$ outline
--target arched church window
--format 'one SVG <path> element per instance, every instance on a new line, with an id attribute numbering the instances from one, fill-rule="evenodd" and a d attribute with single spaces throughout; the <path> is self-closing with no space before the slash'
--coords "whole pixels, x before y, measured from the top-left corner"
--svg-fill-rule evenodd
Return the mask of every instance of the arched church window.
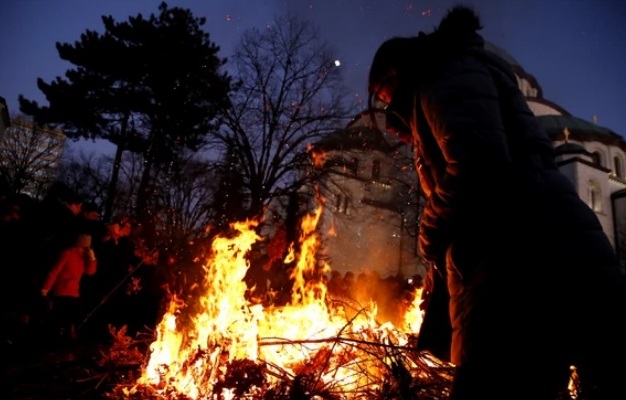
<path id="1" fill-rule="evenodd" d="M 352 171 L 354 176 L 357 176 L 358 174 L 359 163 L 359 159 L 355 157 L 352 160 Z"/>
<path id="2" fill-rule="evenodd" d="M 601 153 L 598 151 L 593 151 L 591 155 L 593 162 L 598 165 L 603 166 L 603 162 Z"/>
<path id="3" fill-rule="evenodd" d="M 620 156 L 615 156 L 614 159 L 614 172 L 616 176 L 620 178 L 624 178 L 624 172 L 623 168 L 622 161 L 619 157 Z"/>
<path id="4" fill-rule="evenodd" d="M 594 180 L 590 180 L 588 184 L 588 192 L 589 206 L 596 212 L 602 212 L 602 203 L 600 187 L 598 183 Z"/>
<path id="5" fill-rule="evenodd" d="M 335 210 L 337 213 L 341 213 L 343 204 L 343 197 L 341 194 L 339 194 L 337 195 L 336 196 Z"/>
<path id="6" fill-rule="evenodd" d="M 372 180 L 374 180 L 376 181 L 380 179 L 380 167 L 381 169 L 380 161 L 378 160 L 374 160 L 372 166 Z"/>
<path id="7" fill-rule="evenodd" d="M 335 209 L 336 213 L 350 214 L 351 210 L 351 199 L 349 196 L 345 195 L 337 194 L 336 197 Z"/>

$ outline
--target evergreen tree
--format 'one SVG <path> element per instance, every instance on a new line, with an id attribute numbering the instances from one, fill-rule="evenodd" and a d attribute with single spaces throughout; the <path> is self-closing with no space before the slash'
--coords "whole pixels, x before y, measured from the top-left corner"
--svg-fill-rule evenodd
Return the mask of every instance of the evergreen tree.
<path id="1" fill-rule="evenodd" d="M 20 95 L 19 99 L 21 111 L 36 118 L 38 122 L 61 126 L 67 136 L 76 140 L 83 138 L 103 139 L 117 145 L 105 210 L 105 219 L 110 218 L 123 152 L 130 151 L 142 154 L 144 162 L 136 209 L 145 211 L 149 187 L 155 171 L 175 161 L 184 149 L 196 150 L 204 143 L 206 135 L 218 128 L 220 112 L 229 107 L 230 75 L 220 71 L 227 60 L 218 57 L 219 48 L 201 28 L 207 19 L 195 17 L 190 10 L 176 7 L 170 9 L 166 3 L 161 3 L 158 15 L 130 17 L 127 22 L 117 22 L 110 16 L 103 16 L 104 33 L 87 30 L 75 44 L 57 43 L 56 47 L 60 57 L 75 66 L 48 84 L 40 78 L 36 82 L 50 104 L 43 106 Z"/>

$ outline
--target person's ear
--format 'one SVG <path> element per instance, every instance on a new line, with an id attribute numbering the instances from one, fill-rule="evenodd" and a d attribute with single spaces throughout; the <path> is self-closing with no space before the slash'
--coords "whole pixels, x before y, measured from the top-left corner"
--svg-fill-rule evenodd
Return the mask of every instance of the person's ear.
<path id="1" fill-rule="evenodd" d="M 375 97 L 378 101 L 383 103 L 387 106 L 392 102 L 396 91 L 397 91 L 398 81 L 397 72 L 396 68 L 391 68 L 387 73 L 379 84 L 376 88 Z"/>

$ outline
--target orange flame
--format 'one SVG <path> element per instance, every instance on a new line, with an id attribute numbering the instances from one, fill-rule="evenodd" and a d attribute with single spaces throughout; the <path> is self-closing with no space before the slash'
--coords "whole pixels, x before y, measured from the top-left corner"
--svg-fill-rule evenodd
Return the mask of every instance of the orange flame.
<path id="1" fill-rule="evenodd" d="M 233 398 L 234 394 L 226 388 L 215 394 L 217 384 L 224 375 L 228 363 L 238 360 L 262 361 L 268 369 L 274 369 L 274 374 L 268 373 L 266 378 L 270 381 L 279 374 L 297 374 L 298 367 L 314 359 L 322 350 L 330 354 L 328 363 L 339 364 L 339 360 L 350 356 L 357 360 L 349 366 L 320 372 L 321 382 L 341 382 L 341 387 L 346 389 L 363 387 L 378 373 L 373 363 L 358 361 L 360 357 L 366 357 L 366 352 L 347 345 L 345 341 L 360 341 L 372 339 L 395 345 L 405 345 L 408 339 L 407 333 L 418 333 L 421 322 L 421 312 L 418 307 L 419 295 L 406 313 L 402 330 L 395 328 L 389 323 L 376 323 L 376 304 L 361 310 L 349 318 L 343 308 L 327 304 L 324 275 L 331 269 L 327 264 L 319 262 L 316 257 L 321 242 L 315 233 L 322 211 L 321 205 L 314 213 L 305 217 L 301 224 L 301 236 L 297 250 L 293 245 L 286 262 L 293 259 L 295 265 L 291 273 L 293 284 L 290 303 L 284 306 L 264 308 L 261 304 L 250 304 L 245 298 L 246 287 L 244 277 L 249 266 L 247 256 L 253 244 L 261 238 L 254 231 L 258 221 L 249 221 L 233 224 L 232 228 L 237 233 L 232 237 L 218 237 L 212 244 L 212 255 L 205 266 L 205 291 L 194 304 L 185 304 L 177 298 L 172 299 L 166 312 L 157 327 L 157 337 L 150 347 L 150 358 L 137 383 L 151 387 L 163 396 L 183 395 L 191 399 Z M 328 345 L 330 339 L 344 334 L 345 340 Z M 355 365 L 365 373 L 354 373 Z"/>
<path id="2" fill-rule="evenodd" d="M 307 149 L 313 161 L 314 166 L 317 168 L 321 168 L 323 167 L 326 160 L 327 153 L 318 149 L 315 149 L 312 145 L 308 145 Z"/>
<path id="3" fill-rule="evenodd" d="M 331 237 L 335 237 L 337 236 L 337 232 L 336 225 L 334 217 L 331 222 L 331 225 L 327 232 L 327 236 Z"/>

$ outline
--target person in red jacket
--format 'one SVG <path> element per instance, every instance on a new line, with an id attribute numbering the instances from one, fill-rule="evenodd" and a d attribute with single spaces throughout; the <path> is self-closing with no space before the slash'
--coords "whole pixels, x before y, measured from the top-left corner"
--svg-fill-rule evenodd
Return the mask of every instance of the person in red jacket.
<path id="1" fill-rule="evenodd" d="M 52 298 L 52 320 L 61 337 L 66 337 L 72 340 L 76 339 L 76 323 L 80 308 L 80 285 L 83 275 L 95 275 L 97 264 L 96 258 L 91 246 L 91 235 L 79 234 L 73 246 L 62 251 L 59 257 L 49 272 L 44 282 L 41 292 L 42 296 L 46 297 L 50 294 Z"/>

